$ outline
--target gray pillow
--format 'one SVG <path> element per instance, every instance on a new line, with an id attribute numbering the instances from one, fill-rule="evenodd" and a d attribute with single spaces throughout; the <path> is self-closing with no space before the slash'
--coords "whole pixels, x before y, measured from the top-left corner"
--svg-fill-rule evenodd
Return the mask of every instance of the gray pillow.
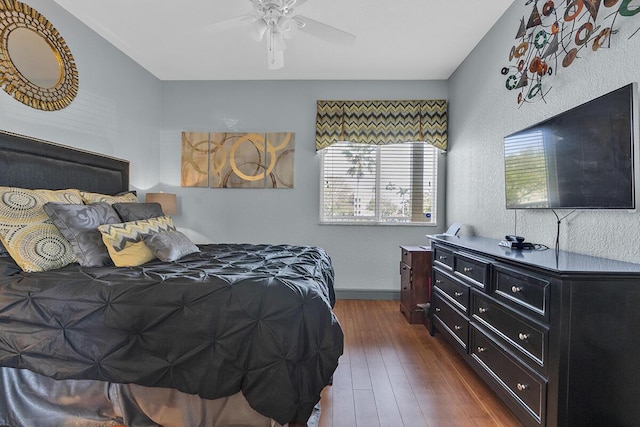
<path id="1" fill-rule="evenodd" d="M 120 218 L 114 209 L 107 202 L 99 202 L 86 205 L 78 205 L 49 202 L 44 205 L 44 210 L 61 233 L 68 241 L 80 265 L 90 267 L 110 265 L 111 261 L 108 251 L 102 240 L 102 236 L 98 229 L 98 225 L 120 223 Z"/>
<path id="2" fill-rule="evenodd" d="M 160 204 L 155 202 L 151 202 L 149 203 L 113 203 L 113 207 L 124 222 L 143 220 L 165 216 L 164 215 Z"/>
<path id="3" fill-rule="evenodd" d="M 9 255 L 8 251 L 6 249 L 0 241 L 0 257 L 8 257 Z"/>
<path id="4" fill-rule="evenodd" d="M 185 256 L 192 253 L 200 252 L 199 248 L 185 235 L 178 231 L 167 231 L 165 232 L 155 233 L 144 238 L 144 243 L 158 259 L 167 262 L 176 261 Z"/>

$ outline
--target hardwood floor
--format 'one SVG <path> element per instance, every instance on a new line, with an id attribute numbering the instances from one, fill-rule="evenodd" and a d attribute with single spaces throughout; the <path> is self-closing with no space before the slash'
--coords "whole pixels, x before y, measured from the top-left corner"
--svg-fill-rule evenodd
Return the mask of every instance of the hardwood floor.
<path id="1" fill-rule="evenodd" d="M 335 311 L 345 334 L 345 350 L 334 376 L 333 386 L 326 387 L 322 393 L 320 427 L 415 427 L 496 426 L 509 427 L 521 425 L 506 407 L 472 370 L 446 341 L 441 334 L 431 337 L 423 325 L 410 325 L 400 312 L 398 301 L 338 300 Z"/>

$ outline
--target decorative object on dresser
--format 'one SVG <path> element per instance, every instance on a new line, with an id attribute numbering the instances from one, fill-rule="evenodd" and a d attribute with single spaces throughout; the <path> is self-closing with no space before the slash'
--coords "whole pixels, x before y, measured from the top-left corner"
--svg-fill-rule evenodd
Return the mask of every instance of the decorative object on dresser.
<path id="1" fill-rule="evenodd" d="M 640 325 L 640 265 L 561 251 L 514 251 L 497 246 L 497 240 L 475 237 L 439 236 L 431 236 L 433 255 L 433 291 L 432 300 L 433 326 L 444 335 L 526 426 L 635 426 L 640 418 L 636 386 L 640 381 L 640 360 L 637 356 L 640 338 L 633 326 Z"/>
<path id="2" fill-rule="evenodd" d="M 430 291 L 431 263 L 431 248 L 422 246 L 400 246 L 401 250 L 400 272 L 401 280 L 401 291 L 400 310 L 405 316 L 410 323 L 422 323 L 426 321 L 424 314 L 424 305 L 429 303 Z"/>

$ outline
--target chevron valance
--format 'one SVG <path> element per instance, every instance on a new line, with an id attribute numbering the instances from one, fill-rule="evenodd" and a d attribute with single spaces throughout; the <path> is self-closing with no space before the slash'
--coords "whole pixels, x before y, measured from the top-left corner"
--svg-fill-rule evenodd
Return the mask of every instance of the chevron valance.
<path id="1" fill-rule="evenodd" d="M 443 150 L 447 150 L 447 100 L 413 100 L 381 101 L 328 101 L 318 100 L 317 105 L 316 132 L 316 150 L 320 150 L 340 141 L 380 145 L 407 142 L 423 141 Z"/>

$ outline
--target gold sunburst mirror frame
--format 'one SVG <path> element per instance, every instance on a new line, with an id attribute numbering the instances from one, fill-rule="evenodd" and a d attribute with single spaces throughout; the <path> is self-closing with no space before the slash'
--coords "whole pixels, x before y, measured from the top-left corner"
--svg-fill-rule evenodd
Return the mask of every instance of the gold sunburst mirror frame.
<path id="1" fill-rule="evenodd" d="M 78 74 L 74 59 L 66 43 L 56 29 L 46 18 L 33 8 L 16 0 L 0 0 L 0 85 L 4 91 L 23 104 L 39 110 L 52 111 L 63 109 L 71 103 L 78 93 Z M 54 75 L 42 76 L 41 72 L 48 69 Z M 49 62 L 48 67 L 45 61 Z"/>

